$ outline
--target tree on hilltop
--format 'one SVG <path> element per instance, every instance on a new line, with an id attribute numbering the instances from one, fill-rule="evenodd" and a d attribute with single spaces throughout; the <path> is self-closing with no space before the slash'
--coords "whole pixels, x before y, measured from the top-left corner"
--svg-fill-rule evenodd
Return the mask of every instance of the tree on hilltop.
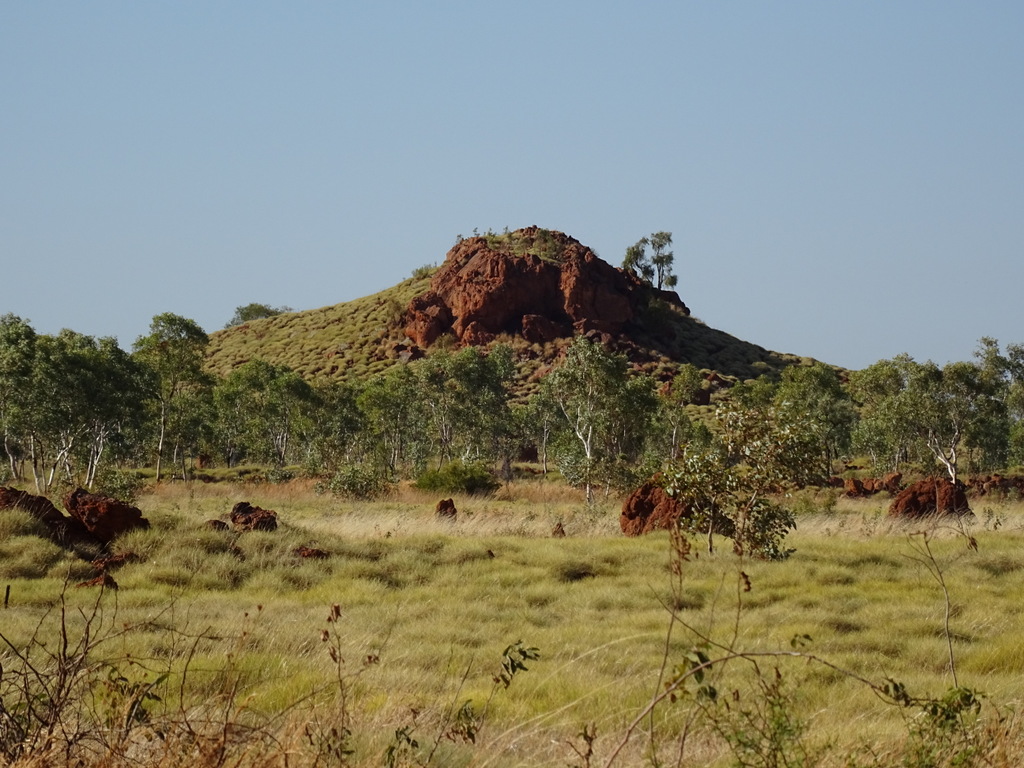
<path id="1" fill-rule="evenodd" d="M 637 276 L 644 282 L 659 289 L 668 289 L 676 286 L 678 279 L 672 270 L 674 255 L 670 248 L 672 244 L 672 232 L 661 231 L 640 239 L 637 243 L 627 249 L 622 267 Z M 649 245 L 652 253 L 646 253 Z"/>
<path id="2" fill-rule="evenodd" d="M 255 320 L 268 318 L 292 311 L 291 307 L 284 306 L 278 307 L 273 307 L 267 304 L 259 303 L 254 302 L 246 305 L 237 307 L 232 317 L 224 328 L 229 328 L 247 323 Z"/>

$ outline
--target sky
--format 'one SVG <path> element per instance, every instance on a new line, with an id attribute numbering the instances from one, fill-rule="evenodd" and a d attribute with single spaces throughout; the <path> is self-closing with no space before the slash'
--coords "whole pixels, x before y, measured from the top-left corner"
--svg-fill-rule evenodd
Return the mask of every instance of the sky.
<path id="1" fill-rule="evenodd" d="M 704 323 L 762 346 L 854 369 L 903 353 L 934 362 L 970 359 L 980 337 L 1024 344 L 1024 5 L 1014 0 L 828 3 L 815 0 L 702 2 L 589 0 L 309 2 L 65 2 L 0 2 L 0 313 L 14 312 L 43 334 L 67 328 L 93 336 L 115 336 L 126 350 L 163 311 L 190 317 L 210 333 L 224 326 L 239 305 L 257 302 L 303 310 L 340 303 L 389 288 L 425 264 L 440 263 L 459 235 L 533 225 L 566 232 L 618 266 L 628 246 L 654 231 L 672 231 L 679 295 Z"/>

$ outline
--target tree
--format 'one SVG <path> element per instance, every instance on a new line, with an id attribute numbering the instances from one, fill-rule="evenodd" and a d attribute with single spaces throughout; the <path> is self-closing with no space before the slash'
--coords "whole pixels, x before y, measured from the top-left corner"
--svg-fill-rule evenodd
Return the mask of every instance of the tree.
<path id="1" fill-rule="evenodd" d="M 474 347 L 467 347 L 454 354 L 445 350 L 439 350 L 415 366 L 429 432 L 433 437 L 439 467 L 459 453 L 463 459 L 477 460 L 498 458 L 503 437 L 510 423 L 508 384 L 514 372 L 510 347 L 499 345 L 488 353 Z"/>
<path id="2" fill-rule="evenodd" d="M 821 458 L 819 466 L 824 478 L 832 475 L 834 462 L 850 448 L 852 431 L 857 415 L 851 399 L 843 387 L 838 374 L 834 368 L 819 362 L 809 366 L 790 366 L 783 371 L 775 401 L 782 419 L 805 419 L 818 445 Z"/>
<path id="3" fill-rule="evenodd" d="M 597 483 L 625 487 L 632 484 L 636 474 L 645 472 L 636 466 L 643 453 L 648 427 L 657 406 L 653 380 L 645 376 L 630 376 L 627 358 L 613 353 L 583 337 L 578 337 L 571 344 L 561 365 L 545 378 L 543 385 L 547 390 L 547 396 L 556 404 L 564 420 L 565 430 L 557 448 L 559 468 L 570 484 L 585 487 L 588 503 L 593 502 L 593 486 Z"/>
<path id="4" fill-rule="evenodd" d="M 658 394 L 659 410 L 658 424 L 662 426 L 668 442 L 667 453 L 669 459 L 674 460 L 678 457 L 681 442 L 693 436 L 695 427 L 685 411 L 685 407 L 693 403 L 703 388 L 704 378 L 694 364 L 683 364 L 670 383 L 660 389 Z"/>
<path id="5" fill-rule="evenodd" d="M 35 332 L 27 322 L 11 313 L 0 316 L 0 429 L 3 435 L 4 450 L 8 460 L 11 477 L 21 478 L 21 461 L 23 450 L 19 442 L 20 426 L 31 396 L 31 384 L 36 338 Z"/>
<path id="6" fill-rule="evenodd" d="M 667 289 L 675 287 L 677 283 L 677 276 L 672 273 L 674 254 L 669 248 L 672 244 L 672 232 L 661 231 L 640 239 L 637 243 L 627 249 L 622 266 L 646 283 L 660 289 Z M 647 246 L 651 246 L 651 255 L 647 254 Z"/>
<path id="7" fill-rule="evenodd" d="M 148 335 L 139 337 L 133 347 L 133 355 L 150 369 L 152 376 L 152 394 L 157 404 L 156 480 L 160 482 L 165 448 L 168 437 L 168 429 L 183 402 L 186 392 L 209 385 L 209 379 L 202 370 L 209 338 L 199 325 L 194 321 L 172 313 L 164 313 L 153 317 Z"/>
<path id="8" fill-rule="evenodd" d="M 293 311 L 291 307 L 286 306 L 276 307 L 261 303 L 251 303 L 246 305 L 237 307 L 233 315 L 224 328 L 229 328 L 260 319 L 270 318 L 284 313 Z"/>
<path id="9" fill-rule="evenodd" d="M 999 441 L 1005 441 L 1006 410 L 1000 378 L 977 363 L 953 362 L 941 368 L 933 362 L 917 363 L 910 356 L 904 355 L 888 361 L 880 361 L 851 379 L 853 391 L 863 404 L 859 439 L 861 443 L 884 447 L 894 456 L 903 455 L 916 444 L 943 466 L 951 482 L 956 483 L 963 449 L 967 447 L 998 454 Z"/>
<path id="10" fill-rule="evenodd" d="M 912 368 L 917 365 L 908 355 L 900 355 L 889 360 L 881 360 L 862 370 L 851 373 L 847 388 L 859 406 L 860 418 L 852 432 L 852 438 L 855 449 L 869 454 L 876 469 L 897 472 L 904 461 L 926 449 L 920 444 L 914 420 L 913 408 L 906 390 Z"/>
<path id="11" fill-rule="evenodd" d="M 364 419 L 357 403 L 358 390 L 353 384 L 330 381 L 314 385 L 312 405 L 309 415 L 309 436 L 304 464 L 316 473 L 335 472 L 347 463 L 351 464 L 361 459 L 359 452 L 359 437 L 365 427 Z"/>
<path id="12" fill-rule="evenodd" d="M 254 359 L 237 368 L 213 389 L 221 432 L 230 444 L 229 455 L 241 448 L 249 455 L 259 460 L 272 460 L 278 468 L 285 466 L 292 435 L 308 421 L 314 399 L 313 388 L 296 373 L 286 366 L 274 365 L 260 359 Z"/>
<path id="13" fill-rule="evenodd" d="M 782 414 L 774 404 L 747 405 L 733 400 L 720 406 L 716 413 L 718 439 L 712 443 L 685 447 L 666 473 L 666 491 L 688 507 L 690 513 L 679 521 L 686 532 L 707 535 L 708 552 L 713 552 L 715 533 L 733 538 L 735 552 L 771 559 L 784 559 L 792 551 L 781 548 L 784 538 L 795 525 L 792 513 L 773 500 L 786 483 L 801 485 L 811 479 L 817 446 L 807 418 L 794 418 L 796 414 Z"/>
<path id="14" fill-rule="evenodd" d="M 406 468 L 419 466 L 425 452 L 424 420 L 421 414 L 424 405 L 421 400 L 417 377 L 409 364 L 400 364 L 369 380 L 356 398 L 365 423 L 363 436 L 369 455 L 376 455 L 376 462 L 383 467 L 390 478 L 397 478 Z"/>
<path id="15" fill-rule="evenodd" d="M 144 406 L 144 376 L 141 366 L 119 347 L 113 338 L 96 339 L 64 329 L 56 336 L 38 336 L 35 341 L 31 368 L 29 393 L 19 425 L 32 463 L 33 475 L 37 489 L 42 491 L 50 487 L 60 475 L 67 483 L 82 482 L 91 488 L 105 452 L 111 442 L 118 442 L 122 452 L 128 449 L 123 438 L 125 431 L 142 421 Z"/>

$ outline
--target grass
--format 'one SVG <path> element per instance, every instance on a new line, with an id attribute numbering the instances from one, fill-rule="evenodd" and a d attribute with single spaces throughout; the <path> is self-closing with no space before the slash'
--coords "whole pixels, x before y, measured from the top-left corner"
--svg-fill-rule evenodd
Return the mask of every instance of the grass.
<path id="1" fill-rule="evenodd" d="M 558 485 L 521 483 L 492 498 L 455 497 L 459 517 L 454 524 L 435 519 L 433 497 L 406 487 L 384 502 L 354 503 L 314 495 L 302 481 L 284 485 L 165 485 L 139 500 L 153 527 L 122 538 L 116 548 L 140 553 L 143 559 L 114 573 L 121 589 L 101 595 L 93 656 L 137 686 L 167 675 L 146 707 L 152 722 L 191 722 L 191 765 L 219 765 L 199 749 L 199 736 L 230 741 L 226 723 L 273 740 L 240 739 L 226 748 L 232 763 L 303 765 L 328 765 L 330 724 L 349 717 L 353 765 L 379 765 L 399 729 L 408 728 L 420 745 L 419 760 L 445 727 L 447 711 L 470 699 L 477 714 L 491 700 L 475 744 L 442 737 L 433 765 L 579 765 L 568 742 L 593 723 L 600 765 L 701 635 L 750 651 L 790 650 L 793 637 L 811 637 L 807 650 L 874 682 L 893 677 L 920 696 L 939 696 L 952 685 L 944 636 L 942 591 L 920 560 L 912 529 L 878 517 L 871 502 L 840 500 L 829 514 L 805 512 L 789 542 L 797 551 L 787 562 L 738 562 L 732 554 L 696 555 L 681 565 L 675 590 L 666 533 L 628 540 L 617 533 L 617 499 L 588 510 L 576 493 Z M 951 627 L 961 684 L 987 692 L 989 705 L 1007 713 L 1022 704 L 1019 595 L 1024 583 L 1017 556 L 1024 539 L 1024 506 L 1004 504 L 1000 531 L 976 529 L 976 553 L 951 531 L 933 530 L 933 551 L 944 572 L 953 604 Z M 808 724 L 808 739 L 829 749 L 827 765 L 840 765 L 865 744 L 900 765 L 909 731 L 901 713 L 864 686 L 830 668 L 784 659 L 764 662 L 764 671 L 781 668 L 790 711 Z M 73 639 L 98 598 L 97 591 L 67 587 L 59 569 L 82 569 L 32 532 L 31 521 L 0 518 L 3 582 L 12 584 L 10 605 L 0 616 L 0 631 L 15 649 L 28 648 L 31 636 L 56 637 L 62 594 Z M 204 528 L 205 519 L 222 516 L 240 499 L 278 511 L 282 527 L 274 533 L 221 533 Z M 492 691 L 503 649 L 519 640 L 541 652 L 506 690 Z M 689 743 L 687 765 L 731 765 L 726 745 L 711 731 L 699 731 Z M 655 722 L 665 756 L 694 706 L 685 699 L 657 710 Z M 720 690 L 746 702 L 757 685 L 740 663 L 713 670 Z M 132 750 L 155 749 L 151 762 L 172 766 L 171 739 L 156 744 L 143 721 L 132 726 Z M 616 765 L 648 764 L 649 738 L 638 734 L 628 745 Z M 331 552 L 328 560 L 302 561 L 292 552 L 301 543 Z M 669 627 L 670 606 L 693 631 Z M 568 538 L 550 538 L 554 521 L 564 521 Z M 750 579 L 750 592 L 741 591 L 740 567 Z M 10 674 L 10 652 L 0 659 Z"/>

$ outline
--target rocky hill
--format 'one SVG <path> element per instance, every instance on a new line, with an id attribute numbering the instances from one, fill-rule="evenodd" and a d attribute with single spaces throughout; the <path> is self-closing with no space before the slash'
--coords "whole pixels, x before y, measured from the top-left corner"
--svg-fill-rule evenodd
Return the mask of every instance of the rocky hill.
<path id="1" fill-rule="evenodd" d="M 801 358 L 776 353 L 710 328 L 694 318 L 676 292 L 652 288 L 630 273 L 604 262 L 590 249 L 564 233 L 532 227 L 511 232 L 472 237 L 459 241 L 432 275 L 415 277 L 379 294 L 330 307 L 280 315 L 213 333 L 208 361 L 209 370 L 221 375 L 254 357 L 289 366 L 309 378 L 344 379 L 371 375 L 396 363 L 422 357 L 434 347 L 457 348 L 468 345 L 510 344 L 520 360 L 520 378 L 526 387 L 545 373 L 574 336 L 586 335 L 628 356 L 636 367 L 666 379 L 682 363 L 691 363 L 730 378 L 746 379 L 799 362 Z"/>

